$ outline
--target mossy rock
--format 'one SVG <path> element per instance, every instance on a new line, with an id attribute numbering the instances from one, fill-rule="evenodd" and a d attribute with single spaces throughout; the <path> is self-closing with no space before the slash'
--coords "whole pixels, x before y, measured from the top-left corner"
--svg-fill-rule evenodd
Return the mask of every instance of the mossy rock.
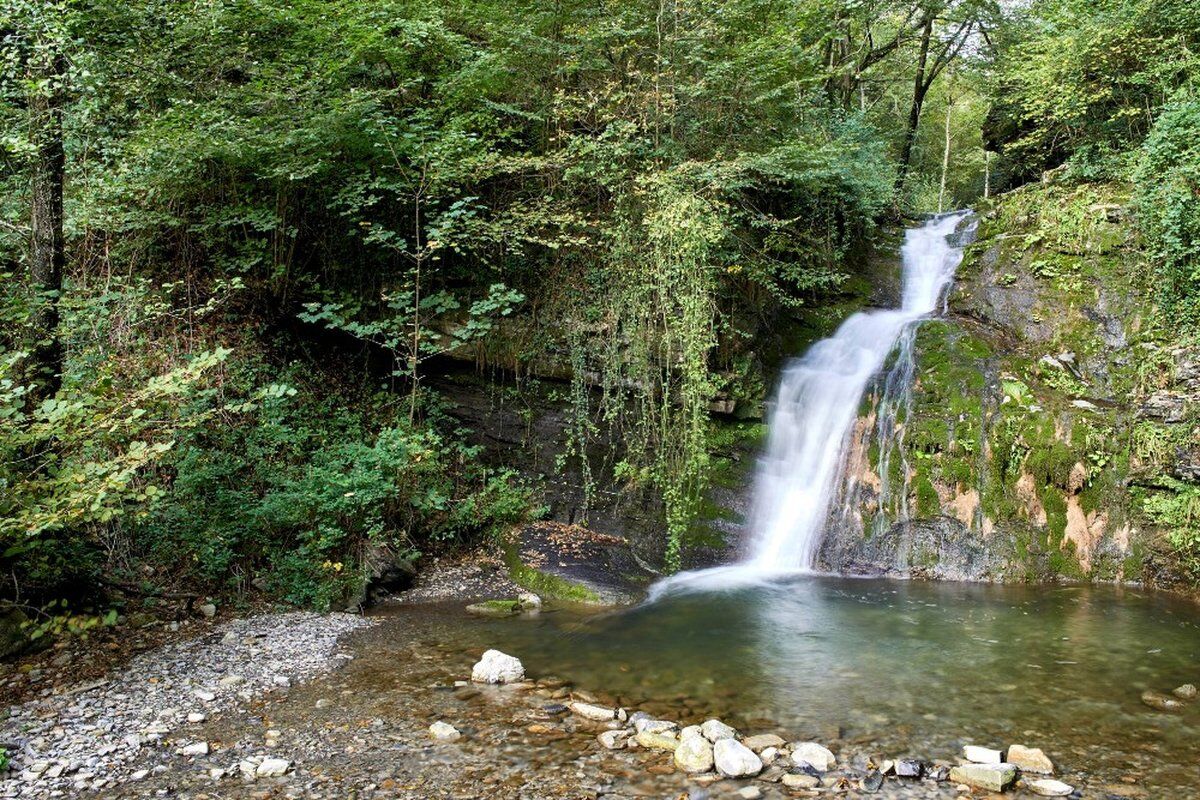
<path id="1" fill-rule="evenodd" d="M 504 600 L 488 600 L 467 605 L 465 609 L 468 613 L 476 616 L 497 617 L 504 617 L 511 616 L 521 613 L 522 607 L 518 600 Z"/>

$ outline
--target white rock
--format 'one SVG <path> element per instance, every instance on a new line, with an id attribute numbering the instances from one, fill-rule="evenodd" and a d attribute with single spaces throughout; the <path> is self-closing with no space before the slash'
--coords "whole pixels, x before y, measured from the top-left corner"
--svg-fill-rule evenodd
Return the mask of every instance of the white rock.
<path id="1" fill-rule="evenodd" d="M 517 598 L 518 602 L 522 609 L 527 610 L 539 610 L 542 606 L 542 601 L 540 597 L 532 592 L 523 591 L 518 594 Z"/>
<path id="2" fill-rule="evenodd" d="M 200 712 L 192 712 L 187 715 L 187 722 L 194 724 L 205 722 L 207 718 L 205 714 Z"/>
<path id="3" fill-rule="evenodd" d="M 267 757 L 257 767 L 255 773 L 257 777 L 276 777 L 281 776 L 287 773 L 291 766 L 291 762 L 279 758 Z"/>
<path id="4" fill-rule="evenodd" d="M 217 610 L 216 605 L 209 603 L 199 605 L 199 610 L 202 615 L 207 618 L 212 618 L 216 616 Z"/>
<path id="5" fill-rule="evenodd" d="M 242 676 L 235 674 L 231 674 L 222 677 L 219 681 L 219 684 L 224 687 L 233 687 L 241 684 L 246 680 Z"/>
<path id="6" fill-rule="evenodd" d="M 701 735 L 697 733 L 684 738 L 674 752 L 674 762 L 684 773 L 694 774 L 709 772 L 714 767 L 714 756 L 713 745 Z"/>
<path id="7" fill-rule="evenodd" d="M 759 756 L 763 761 L 765 765 L 771 765 L 776 759 L 778 757 L 779 751 L 777 747 L 771 746 L 763 749 L 759 752 Z"/>
<path id="8" fill-rule="evenodd" d="M 185 746 L 181 751 L 183 755 L 194 756 L 201 756 L 209 754 L 209 746 L 207 742 L 198 742 Z"/>
<path id="9" fill-rule="evenodd" d="M 806 763 L 818 771 L 825 772 L 833 769 L 836 764 L 836 758 L 832 752 L 817 742 L 799 742 L 791 744 L 791 757 L 794 764 L 799 765 Z"/>
<path id="10" fill-rule="evenodd" d="M 705 738 L 714 743 L 720 740 L 735 738 L 737 734 L 736 730 L 717 719 L 709 719 L 702 724 L 701 729 Z"/>
<path id="11" fill-rule="evenodd" d="M 451 742 L 456 741 L 461 738 L 462 733 L 452 725 L 440 720 L 431 724 L 428 729 L 429 734 L 433 740 Z"/>
<path id="12" fill-rule="evenodd" d="M 572 702 L 569 706 L 572 712 L 587 719 L 595 721 L 607 721 L 614 720 L 617 714 L 615 709 L 582 702 Z"/>
<path id="13" fill-rule="evenodd" d="M 999 764 L 1004 762 L 1004 753 L 1001 751 L 973 745 L 966 745 L 963 749 L 963 757 L 970 762 L 982 764 Z"/>
<path id="14" fill-rule="evenodd" d="M 679 736 L 681 741 L 696 737 L 702 737 L 702 731 L 701 726 L 695 725 L 690 725 L 685 727 L 680 731 Z"/>
<path id="15" fill-rule="evenodd" d="M 660 734 L 673 732 L 679 729 L 677 723 L 664 720 L 658 720 L 647 718 L 640 718 L 634 721 L 634 727 L 637 733 L 641 733 L 646 732 L 656 734 Z"/>
<path id="16" fill-rule="evenodd" d="M 821 779 L 811 775 L 803 773 L 794 774 L 789 773 L 782 776 L 782 783 L 789 788 L 810 789 L 821 785 Z"/>
<path id="17" fill-rule="evenodd" d="M 216 696 L 214 692 L 204 689 L 196 689 L 193 693 L 195 697 L 205 702 L 210 702 L 214 700 Z"/>
<path id="18" fill-rule="evenodd" d="M 1052 779 L 1038 779 L 1027 783 L 1028 788 L 1036 794 L 1049 797 L 1063 797 L 1071 795 L 1074 791 L 1074 787 L 1060 781 Z"/>
<path id="19" fill-rule="evenodd" d="M 602 732 L 597 738 L 602 747 L 612 750 L 621 749 L 626 746 L 628 737 L 628 731 L 623 729 L 611 730 Z"/>
<path id="20" fill-rule="evenodd" d="M 736 740 L 732 738 L 724 738 L 718 740 L 714 745 L 714 761 L 718 772 L 727 777 L 748 777 L 756 775 L 763 769 L 763 764 L 759 756 Z"/>
<path id="21" fill-rule="evenodd" d="M 474 665 L 472 673 L 472 680 L 479 683 L 498 684 L 512 683 L 520 681 L 524 678 L 524 669 L 519 659 L 496 650 L 488 650 L 483 655 L 480 661 Z"/>
<path id="22" fill-rule="evenodd" d="M 140 781 L 145 779 L 149 775 L 150 771 L 147 769 L 140 769 L 131 774 L 130 779 L 132 781 Z"/>
<path id="23" fill-rule="evenodd" d="M 743 800 L 759 800 L 762 796 L 761 789 L 754 785 L 741 788 L 736 793 L 737 796 Z"/>

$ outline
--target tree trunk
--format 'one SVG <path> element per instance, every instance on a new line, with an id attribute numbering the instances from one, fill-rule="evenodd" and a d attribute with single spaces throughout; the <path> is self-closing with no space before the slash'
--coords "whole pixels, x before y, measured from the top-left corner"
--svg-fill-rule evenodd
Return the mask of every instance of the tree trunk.
<path id="1" fill-rule="evenodd" d="M 897 194 L 903 189 L 908 172 L 922 108 L 929 86 L 926 80 L 926 70 L 933 28 L 933 17 L 928 17 L 922 27 L 919 54 L 914 84 L 913 97 L 903 139 L 895 187 Z"/>
<path id="2" fill-rule="evenodd" d="M 31 223 L 30 278 L 39 303 L 34 319 L 33 359 L 35 387 L 33 399 L 37 400 L 54 395 L 61 385 L 63 366 L 63 348 L 58 334 L 59 316 L 59 298 L 61 293 L 65 258 L 63 197 L 65 165 L 63 130 L 65 61 L 60 54 L 40 70 L 40 77 L 48 79 L 46 88 L 36 89 L 30 99 L 30 122 L 35 154 L 31 179 Z"/>
<path id="3" fill-rule="evenodd" d="M 951 118 L 953 103 L 953 97 L 948 95 L 945 120 L 944 145 L 938 204 L 938 214 L 942 213 L 944 209 L 948 170 L 950 164 L 951 150 Z"/>

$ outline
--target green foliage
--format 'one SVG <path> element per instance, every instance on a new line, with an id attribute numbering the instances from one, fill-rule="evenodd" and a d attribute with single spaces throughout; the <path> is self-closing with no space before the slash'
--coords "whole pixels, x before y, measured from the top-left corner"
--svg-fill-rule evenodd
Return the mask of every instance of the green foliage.
<path id="1" fill-rule="evenodd" d="M 1200 193 L 1197 189 L 1200 184 L 1200 101 L 1182 92 L 1180 97 L 1165 109 L 1154 125 L 1144 145 L 1135 175 L 1137 190 L 1135 199 L 1139 224 L 1165 315 L 1193 330 L 1200 324 Z"/>
<path id="2" fill-rule="evenodd" d="M 1151 520 L 1166 529 L 1166 540 L 1183 570 L 1195 582 L 1200 582 L 1200 487 L 1172 479 L 1166 479 L 1161 490 L 1141 492 L 1143 509 Z"/>

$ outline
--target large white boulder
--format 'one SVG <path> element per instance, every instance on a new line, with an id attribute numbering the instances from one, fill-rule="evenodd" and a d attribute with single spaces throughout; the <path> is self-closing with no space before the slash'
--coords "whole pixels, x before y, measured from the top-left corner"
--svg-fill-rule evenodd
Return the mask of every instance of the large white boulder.
<path id="1" fill-rule="evenodd" d="M 502 684 L 513 683 L 523 680 L 525 675 L 524 669 L 519 659 L 493 649 L 485 652 L 478 663 L 474 665 L 472 672 L 472 681 L 480 683 L 495 684 Z"/>
<path id="2" fill-rule="evenodd" d="M 763 768 L 763 763 L 757 754 L 733 738 L 725 738 L 717 741 L 713 746 L 715 764 L 718 772 L 722 775 L 733 778 L 750 777 L 757 775 Z"/>
<path id="3" fill-rule="evenodd" d="M 674 752 L 674 760 L 679 769 L 685 772 L 694 774 L 707 772 L 713 768 L 714 760 L 713 745 L 701 735 L 690 735 L 683 739 Z"/>

